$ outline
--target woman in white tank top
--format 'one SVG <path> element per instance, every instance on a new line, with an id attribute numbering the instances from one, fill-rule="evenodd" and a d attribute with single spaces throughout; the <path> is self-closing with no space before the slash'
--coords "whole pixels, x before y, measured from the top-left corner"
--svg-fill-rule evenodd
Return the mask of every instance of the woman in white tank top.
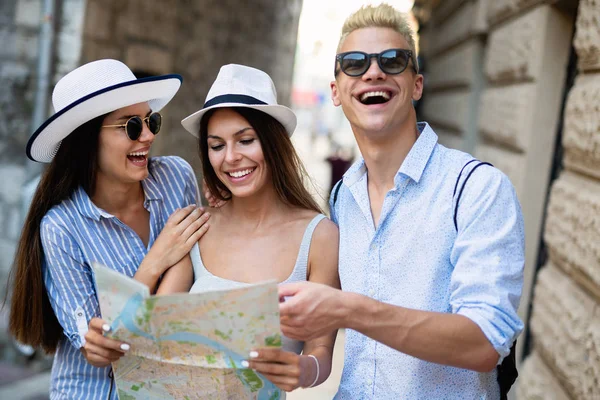
<path id="1" fill-rule="evenodd" d="M 195 281 L 191 291 L 234 288 L 269 280 L 280 282 L 311 281 L 339 287 L 337 268 L 338 246 L 338 229 L 322 212 L 304 186 L 305 171 L 289 139 L 296 125 L 296 117 L 290 109 L 277 104 L 275 88 L 269 76 L 260 70 L 239 65 L 227 65 L 222 67 L 216 80 L 210 90 L 203 108 L 182 121 L 183 126 L 199 140 L 200 155 L 206 187 L 225 205 L 211 210 L 210 228 L 190 253 L 194 270 Z M 249 367 L 260 373 L 282 390 L 287 391 L 320 384 L 329 377 L 335 334 L 304 343 L 283 338 L 283 347 L 279 349 L 257 349 L 249 354 Z"/>

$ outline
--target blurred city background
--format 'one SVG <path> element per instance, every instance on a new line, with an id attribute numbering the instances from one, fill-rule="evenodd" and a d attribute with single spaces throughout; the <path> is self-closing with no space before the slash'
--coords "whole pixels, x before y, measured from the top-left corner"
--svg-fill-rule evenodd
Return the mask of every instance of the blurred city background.
<path id="1" fill-rule="evenodd" d="M 418 35 L 419 56 L 425 79 L 425 95 L 416 106 L 420 120 L 430 121 L 443 145 L 467 151 L 503 170 L 515 184 L 526 222 L 526 253 L 525 284 L 519 313 L 527 325 L 518 342 L 519 380 L 510 395 L 519 399 L 600 399 L 600 2 L 592 0 L 388 0 L 389 4 L 407 13 Z M 194 140 L 178 123 L 183 117 L 200 108 L 221 64 L 242 63 L 266 70 L 275 81 L 281 103 L 292 106 L 300 119 L 293 140 L 311 176 L 313 192 L 324 206 L 331 186 L 359 153 L 344 114 L 330 103 L 329 82 L 333 79 L 334 56 L 343 20 L 362 5 L 381 1 L 335 0 L 0 0 L 0 296 L 10 302 L 6 284 L 29 199 L 43 166 L 27 160 L 24 149 L 29 136 L 52 112 L 50 94 L 56 81 L 80 64 L 102 58 L 117 58 L 129 65 L 138 77 L 178 72 L 185 78 L 181 91 L 164 111 L 165 124 L 153 147 L 154 155 L 177 154 L 191 163 L 200 178 L 200 165 Z M 51 357 L 15 343 L 7 333 L 8 308 L 0 311 L 0 399 L 47 399 Z M 332 377 L 321 387 L 292 393 L 290 399 L 329 399 L 335 394 L 342 367 L 343 331 L 337 343 Z"/>

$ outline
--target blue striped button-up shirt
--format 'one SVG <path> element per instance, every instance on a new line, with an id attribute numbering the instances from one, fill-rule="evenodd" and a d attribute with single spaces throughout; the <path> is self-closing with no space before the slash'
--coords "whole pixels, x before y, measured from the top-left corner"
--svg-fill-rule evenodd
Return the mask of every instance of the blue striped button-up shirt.
<path id="1" fill-rule="evenodd" d="M 43 277 L 51 304 L 64 331 L 64 338 L 59 344 L 54 360 L 51 377 L 51 399 L 100 399 L 117 398 L 116 388 L 112 388 L 109 376 L 110 368 L 96 368 L 87 363 L 79 349 L 86 343 L 84 338 L 90 318 L 100 315 L 90 266 L 92 262 L 99 262 L 129 276 L 133 276 L 169 217 L 176 209 L 192 204 L 198 204 L 199 198 L 196 178 L 190 166 L 183 159 L 176 157 L 157 157 L 150 160 L 150 176 L 142 182 L 145 198 L 144 207 L 150 212 L 150 234 L 147 248 L 133 230 L 115 217 L 94 205 L 82 187 L 75 191 L 70 198 L 53 207 L 44 217 L 41 224 L 41 238 L 44 251 Z"/>
<path id="2" fill-rule="evenodd" d="M 435 132 L 426 123 L 419 123 L 420 134 L 395 177 L 395 185 L 385 196 L 378 225 L 374 225 L 368 195 L 366 166 L 362 160 L 353 165 L 344 176 L 332 214 L 340 229 L 340 258 L 339 271 L 343 290 L 359 293 L 389 304 L 420 310 L 458 314 L 468 317 L 478 325 L 500 355 L 500 361 L 508 354 L 512 343 L 523 327 L 517 313 L 522 287 L 524 259 L 524 226 L 520 208 L 513 186 L 505 175 L 493 167 L 483 166 L 475 170 L 467 182 L 459 202 L 456 230 L 452 219 L 457 198 L 453 194 L 457 178 L 462 167 L 473 158 L 469 154 L 439 146 Z M 500 394 L 495 372 L 483 373 L 432 363 L 401 353 L 352 330 L 346 330 L 345 363 L 337 399 L 498 399 Z"/>

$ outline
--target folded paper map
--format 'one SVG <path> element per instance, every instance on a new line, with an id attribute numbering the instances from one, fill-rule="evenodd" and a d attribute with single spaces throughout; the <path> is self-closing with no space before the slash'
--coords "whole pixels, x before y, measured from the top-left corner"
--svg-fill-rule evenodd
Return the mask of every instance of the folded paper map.
<path id="1" fill-rule="evenodd" d="M 268 400 L 283 399 L 284 393 L 261 375 L 249 369 L 242 367 L 241 362 L 247 359 L 251 349 L 268 346 L 281 347 L 277 286 L 275 282 L 263 283 L 238 289 L 157 296 L 151 296 L 146 285 L 99 264 L 94 264 L 93 269 L 102 317 L 111 327 L 111 332 L 106 336 L 129 343 L 132 349 L 117 362 L 112 364 L 119 400 L 149 399 L 247 399 Z"/>

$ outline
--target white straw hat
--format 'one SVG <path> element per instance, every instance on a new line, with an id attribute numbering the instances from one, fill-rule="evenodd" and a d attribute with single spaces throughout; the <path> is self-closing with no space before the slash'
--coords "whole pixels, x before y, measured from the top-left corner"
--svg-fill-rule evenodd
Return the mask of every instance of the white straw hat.
<path id="1" fill-rule="evenodd" d="M 126 65 L 119 61 L 110 59 L 104 59 L 88 63 L 79 67 L 66 75 L 57 83 L 53 91 L 52 99 L 55 113 L 36 130 L 29 140 L 26 151 L 27 155 L 31 160 L 39 162 L 49 162 L 53 159 L 59 148 L 62 140 L 83 124 L 97 117 L 124 107 L 147 101 L 152 111 L 160 111 L 174 96 L 181 86 L 182 76 L 175 74 L 149 77 L 137 80 L 133 73 Z"/>
<path id="2" fill-rule="evenodd" d="M 184 128 L 193 135 L 198 137 L 201 118 L 208 111 L 215 108 L 234 107 L 244 107 L 259 110 L 271 116 L 281 123 L 291 137 L 296 127 L 297 119 L 293 111 L 287 107 L 277 104 L 277 95 L 275 87 L 269 75 L 262 71 L 251 67 L 235 64 L 229 64 L 221 67 L 217 77 L 209 91 L 203 108 L 185 118 L 181 122 Z"/>

